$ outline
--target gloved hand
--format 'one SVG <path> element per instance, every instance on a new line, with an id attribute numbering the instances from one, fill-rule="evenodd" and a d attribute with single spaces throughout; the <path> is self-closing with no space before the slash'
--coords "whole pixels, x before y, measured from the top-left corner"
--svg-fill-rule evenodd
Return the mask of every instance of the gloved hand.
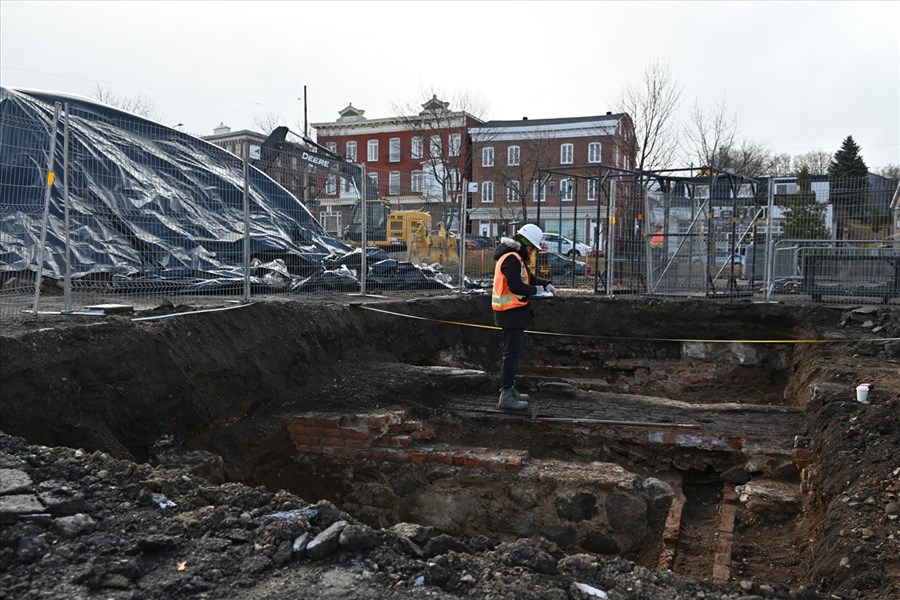
<path id="1" fill-rule="evenodd" d="M 552 284 L 549 283 L 544 286 L 545 291 L 546 291 L 554 295 L 555 295 L 557 290 L 556 289 Z"/>

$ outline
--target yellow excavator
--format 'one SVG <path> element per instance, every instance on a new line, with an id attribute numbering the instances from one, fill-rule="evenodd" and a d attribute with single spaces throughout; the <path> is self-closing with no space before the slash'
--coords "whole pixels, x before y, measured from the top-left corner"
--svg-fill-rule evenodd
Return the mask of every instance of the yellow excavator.
<path id="1" fill-rule="evenodd" d="M 382 199 L 370 199 L 365 202 L 367 208 L 366 221 L 366 244 L 380 247 L 390 252 L 407 252 L 407 260 L 416 264 L 439 263 L 443 266 L 459 264 L 457 237 L 447 233 L 442 222 L 433 234 L 431 216 L 427 213 L 415 210 L 393 210 L 389 202 Z M 360 245 L 362 236 L 362 202 L 358 202 L 351 213 L 350 222 L 343 232 L 343 239 L 355 245 Z"/>

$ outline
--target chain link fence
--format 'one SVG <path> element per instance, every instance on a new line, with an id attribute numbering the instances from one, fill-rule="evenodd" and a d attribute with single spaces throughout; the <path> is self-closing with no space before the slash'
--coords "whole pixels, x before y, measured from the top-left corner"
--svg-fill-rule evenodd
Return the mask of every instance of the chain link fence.
<path id="1" fill-rule="evenodd" d="M 284 129 L 254 143 L 246 139 L 215 144 L 88 100 L 0 90 L 0 321 L 38 312 L 89 312 L 124 305 L 140 309 L 184 305 L 202 308 L 271 295 L 322 295 L 420 290 L 489 289 L 494 267 L 493 253 L 502 235 L 511 235 L 523 221 L 537 222 L 547 234 L 535 268 L 559 287 L 609 295 L 634 294 L 772 298 L 781 294 L 803 295 L 819 302 L 827 297 L 857 297 L 892 303 L 900 296 L 900 247 L 897 240 L 897 182 L 874 176 L 835 181 L 825 177 L 752 179 L 714 170 L 637 173 L 601 165 L 542 171 L 547 193 L 518 220 L 503 219 L 502 227 L 477 228 L 468 218 L 476 198 L 460 173 L 422 160 L 422 169 L 410 171 L 392 163 L 390 147 L 377 170 L 310 141 L 290 143 Z"/>

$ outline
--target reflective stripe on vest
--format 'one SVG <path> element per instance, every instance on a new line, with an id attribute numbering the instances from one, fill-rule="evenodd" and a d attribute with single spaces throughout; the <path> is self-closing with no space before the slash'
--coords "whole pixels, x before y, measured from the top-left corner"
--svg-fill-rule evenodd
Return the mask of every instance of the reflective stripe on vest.
<path id="1" fill-rule="evenodd" d="M 528 305 L 527 301 L 513 294 L 509 288 L 507 279 L 501 270 L 502 263 L 508 256 L 512 255 L 520 262 L 521 276 L 522 281 L 526 283 L 530 283 L 530 275 L 523 260 L 519 254 L 515 252 L 509 252 L 500 257 L 495 266 L 492 295 L 492 309 L 496 311 L 502 311 Z"/>

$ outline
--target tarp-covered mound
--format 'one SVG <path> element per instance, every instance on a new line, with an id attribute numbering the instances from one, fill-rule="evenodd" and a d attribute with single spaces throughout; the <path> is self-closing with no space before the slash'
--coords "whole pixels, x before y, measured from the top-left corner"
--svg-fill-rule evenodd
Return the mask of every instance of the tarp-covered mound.
<path id="1" fill-rule="evenodd" d="M 192 288 L 204 280 L 233 280 L 243 276 L 244 230 L 244 181 L 242 160 L 217 146 L 146 119 L 90 100 L 58 94 L 0 88 L 0 271 L 32 271 L 40 241 L 49 148 L 56 102 L 69 104 L 68 196 L 71 274 L 76 281 L 97 279 L 129 287 L 182 284 Z M 322 276 L 324 257 L 344 255 L 351 247 L 328 235 L 300 201 L 265 174 L 251 166 L 248 178 L 249 197 L 250 253 L 260 282 L 270 270 L 261 265 L 275 265 L 292 279 Z M 65 273 L 64 165 L 63 122 L 61 118 L 55 148 L 55 179 L 51 192 L 43 276 L 61 279 Z"/>

